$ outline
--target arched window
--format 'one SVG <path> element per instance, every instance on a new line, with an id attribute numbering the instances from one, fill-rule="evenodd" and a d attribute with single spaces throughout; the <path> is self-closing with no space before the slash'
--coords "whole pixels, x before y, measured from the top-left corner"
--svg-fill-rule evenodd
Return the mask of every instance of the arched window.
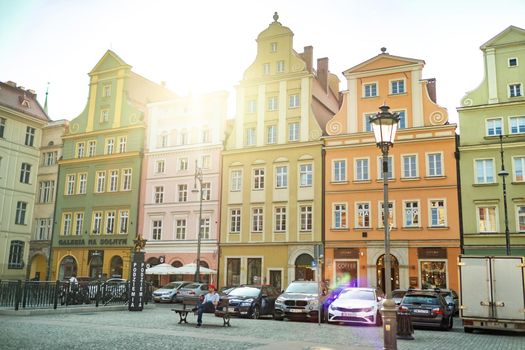
<path id="1" fill-rule="evenodd" d="M 24 266 L 23 260 L 24 246 L 24 242 L 22 241 L 16 240 L 11 241 L 9 256 L 8 267 L 10 269 L 22 269 Z"/>
<path id="2" fill-rule="evenodd" d="M 180 281 L 184 280 L 184 275 L 180 274 L 173 274 L 175 275 L 170 275 L 170 282 L 175 281 Z M 171 263 L 172 266 L 178 268 L 183 266 L 183 264 L 181 261 L 177 260 Z"/>
<path id="3" fill-rule="evenodd" d="M 202 267 L 209 268 L 209 264 L 206 262 L 202 260 L 200 260 L 200 267 Z"/>
<path id="4" fill-rule="evenodd" d="M 397 258 L 391 254 L 391 274 L 390 272 L 391 280 L 391 290 L 398 289 L 399 287 L 399 264 Z M 385 273 L 384 258 L 384 254 L 378 258 L 376 266 L 377 278 L 378 287 L 385 291 Z"/>
<path id="5" fill-rule="evenodd" d="M 123 262 L 122 258 L 121 257 L 117 255 L 118 256 L 113 256 L 110 263 L 110 274 L 111 278 L 122 278 Z"/>
<path id="6" fill-rule="evenodd" d="M 59 271 L 59 280 L 68 279 L 74 274 L 77 275 L 77 264 L 75 259 L 71 256 L 67 256 L 62 259 L 62 260 L 60 264 Z"/>
<path id="7" fill-rule="evenodd" d="M 309 281 L 314 280 L 314 271 L 312 268 L 312 263 L 314 260 L 312 256 L 305 253 L 300 255 L 296 258 L 295 265 L 295 280 L 304 280 Z"/>

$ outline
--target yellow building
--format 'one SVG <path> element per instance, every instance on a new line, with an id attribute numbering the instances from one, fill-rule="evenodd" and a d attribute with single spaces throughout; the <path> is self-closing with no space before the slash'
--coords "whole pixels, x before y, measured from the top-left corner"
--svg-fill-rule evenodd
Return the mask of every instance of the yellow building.
<path id="1" fill-rule="evenodd" d="M 223 154 L 220 249 L 220 285 L 235 285 L 249 283 L 264 283 L 271 284 L 280 289 L 285 288 L 291 281 L 300 279 L 311 280 L 316 278 L 312 265 L 315 244 L 320 244 L 322 239 L 322 137 L 326 123 L 339 108 L 338 95 L 339 79 L 328 71 L 328 58 L 317 59 L 317 69 L 313 68 L 313 48 L 309 45 L 301 54 L 293 50 L 293 33 L 289 28 L 282 26 L 276 13 L 273 21 L 257 38 L 257 55 L 253 64 L 245 71 L 243 79 L 237 87 L 237 110 L 236 117 Z"/>

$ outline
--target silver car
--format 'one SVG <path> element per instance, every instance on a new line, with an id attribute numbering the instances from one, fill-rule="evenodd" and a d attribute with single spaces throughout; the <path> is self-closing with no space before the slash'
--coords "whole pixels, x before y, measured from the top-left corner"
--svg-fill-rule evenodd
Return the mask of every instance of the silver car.
<path id="1" fill-rule="evenodd" d="M 153 292 L 153 298 L 154 302 L 176 302 L 176 297 L 180 289 L 185 286 L 192 282 L 188 282 L 174 281 L 176 282 L 171 282 Z"/>
<path id="2" fill-rule="evenodd" d="M 311 281 L 293 281 L 287 288 L 275 301 L 274 315 L 274 319 L 279 320 L 283 320 L 284 318 L 293 319 L 298 319 L 317 320 L 319 304 L 318 283 Z"/>
<path id="3" fill-rule="evenodd" d="M 208 284 L 202 283 L 191 283 L 187 285 L 186 285 L 179 289 L 179 292 L 177 293 L 176 300 L 178 302 L 182 302 L 183 298 L 186 297 L 198 297 L 203 296 L 208 293 Z"/>

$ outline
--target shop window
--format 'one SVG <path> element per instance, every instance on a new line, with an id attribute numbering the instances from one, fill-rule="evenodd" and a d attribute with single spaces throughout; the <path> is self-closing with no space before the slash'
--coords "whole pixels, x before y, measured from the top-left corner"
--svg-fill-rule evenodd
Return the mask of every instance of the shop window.
<path id="1" fill-rule="evenodd" d="M 226 285 L 229 286 L 236 286 L 240 285 L 240 275 L 241 259 L 239 258 L 227 258 L 227 268 Z"/>
<path id="2" fill-rule="evenodd" d="M 436 288 L 447 289 L 447 266 L 445 261 L 420 261 L 420 272 L 421 284 L 422 288 Z"/>

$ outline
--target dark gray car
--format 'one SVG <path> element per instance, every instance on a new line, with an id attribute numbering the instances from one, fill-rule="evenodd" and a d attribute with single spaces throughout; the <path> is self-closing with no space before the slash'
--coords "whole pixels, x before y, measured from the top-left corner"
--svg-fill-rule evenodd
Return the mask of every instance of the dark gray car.
<path id="1" fill-rule="evenodd" d="M 447 304 L 445 298 L 441 295 L 439 291 L 433 290 L 409 290 L 405 295 L 399 307 L 399 311 L 402 312 L 410 313 L 411 317 L 411 321 L 414 326 L 427 326 L 438 327 L 443 330 L 451 330 L 453 323 L 454 304 Z"/>

